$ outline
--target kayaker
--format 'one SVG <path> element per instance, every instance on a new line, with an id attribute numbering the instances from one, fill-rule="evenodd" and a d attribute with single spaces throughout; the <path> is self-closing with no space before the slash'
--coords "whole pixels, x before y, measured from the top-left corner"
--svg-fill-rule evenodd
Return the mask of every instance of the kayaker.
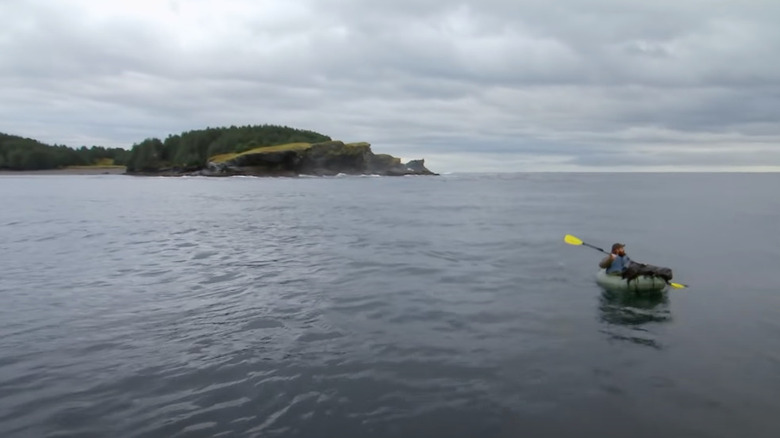
<path id="1" fill-rule="evenodd" d="M 599 267 L 606 269 L 606 274 L 621 274 L 628 266 L 631 261 L 630 260 L 625 251 L 625 245 L 621 243 L 616 243 L 612 245 L 611 253 L 599 263 Z"/>

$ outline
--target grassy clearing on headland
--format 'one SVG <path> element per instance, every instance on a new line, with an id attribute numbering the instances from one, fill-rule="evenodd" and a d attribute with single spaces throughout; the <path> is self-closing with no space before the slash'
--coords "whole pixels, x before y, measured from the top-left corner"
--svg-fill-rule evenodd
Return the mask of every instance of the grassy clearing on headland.
<path id="1" fill-rule="evenodd" d="M 290 151 L 300 151 L 308 149 L 312 146 L 312 143 L 307 143 L 302 142 L 298 143 L 291 143 L 273 146 L 265 146 L 256 148 L 240 153 L 235 153 L 221 154 L 210 157 L 208 161 L 216 163 L 223 163 L 239 156 L 251 154 Z M 360 147 L 369 146 L 369 144 L 365 142 L 353 143 L 345 144 L 346 147 Z"/>
<path id="2" fill-rule="evenodd" d="M 95 160 L 94 164 L 88 165 L 73 165 L 64 167 L 64 169 L 69 170 L 87 170 L 85 171 L 105 169 L 108 170 L 123 169 L 126 167 L 123 165 L 116 165 L 114 159 L 110 158 L 102 158 Z"/>
<path id="3" fill-rule="evenodd" d="M 115 163 L 114 159 L 110 158 L 101 158 L 96 160 L 95 159 L 94 165 L 97 166 L 111 166 L 115 165 Z"/>
<path id="4" fill-rule="evenodd" d="M 208 161 L 216 163 L 222 163 L 243 155 L 262 153 L 278 152 L 292 150 L 298 151 L 307 149 L 311 147 L 312 143 L 289 143 L 281 145 L 260 147 L 239 153 L 235 153 L 221 154 L 210 157 Z"/>
<path id="5" fill-rule="evenodd" d="M 122 165 L 79 165 L 75 166 L 68 166 L 63 169 L 80 170 L 89 170 L 112 169 L 123 169 L 126 167 Z"/>
<path id="6" fill-rule="evenodd" d="M 53 174 L 79 174 L 83 175 L 96 174 L 117 174 L 124 173 L 127 166 L 115 164 L 114 158 L 102 158 L 95 160 L 94 164 L 88 165 L 76 165 L 66 166 L 62 168 L 49 170 Z"/>

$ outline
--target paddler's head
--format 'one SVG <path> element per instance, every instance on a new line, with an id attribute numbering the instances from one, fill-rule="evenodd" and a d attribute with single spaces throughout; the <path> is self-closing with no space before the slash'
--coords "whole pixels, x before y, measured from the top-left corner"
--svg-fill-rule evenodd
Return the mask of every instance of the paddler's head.
<path id="1" fill-rule="evenodd" d="M 615 254 L 619 256 L 623 256 L 626 254 L 625 251 L 625 244 L 620 243 L 616 243 L 612 245 L 612 251 L 611 249 L 612 254 Z"/>

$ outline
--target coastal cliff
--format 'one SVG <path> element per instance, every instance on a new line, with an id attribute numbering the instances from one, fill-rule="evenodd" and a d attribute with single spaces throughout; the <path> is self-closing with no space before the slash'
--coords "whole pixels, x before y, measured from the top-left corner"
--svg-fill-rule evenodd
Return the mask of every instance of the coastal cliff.
<path id="1" fill-rule="evenodd" d="M 250 126 L 233 126 L 189 131 L 167 137 L 164 141 L 157 138 L 148 138 L 132 147 L 127 163 L 127 173 L 133 175 L 181 176 L 186 175 L 221 176 L 241 175 L 262 176 L 333 175 L 340 174 L 417 175 L 433 175 L 420 160 L 403 163 L 398 158 L 383 154 L 374 154 L 369 143 L 345 143 L 313 131 L 274 125 L 254 125 Z"/>
<path id="2" fill-rule="evenodd" d="M 398 158 L 385 154 L 374 154 L 369 143 L 344 143 L 317 132 L 276 125 L 269 124 L 208 128 L 184 132 L 161 139 L 151 137 L 133 145 L 131 149 L 98 147 L 74 149 L 66 146 L 51 146 L 32 139 L 0 133 L 0 172 L 13 172 L 28 171 L 73 174 L 88 174 L 125 173 L 130 175 L 179 176 L 190 175 L 217 176 L 245 175 L 262 176 L 332 175 L 343 174 L 359 175 L 364 174 L 391 176 L 416 175 L 437 175 L 425 167 L 424 160 L 414 160 L 404 163 Z"/>
<path id="3" fill-rule="evenodd" d="M 404 163 L 398 158 L 390 155 L 373 153 L 368 142 L 346 144 L 340 141 L 326 141 L 317 143 L 294 143 L 285 145 L 257 148 L 242 153 L 218 155 L 209 159 L 205 168 L 192 172 L 185 172 L 190 175 L 217 176 L 247 175 L 256 176 L 290 176 L 305 175 L 328 176 L 340 174 L 356 175 L 367 174 L 387 176 L 422 175 L 437 175 L 425 167 L 424 160 L 414 160 Z"/>

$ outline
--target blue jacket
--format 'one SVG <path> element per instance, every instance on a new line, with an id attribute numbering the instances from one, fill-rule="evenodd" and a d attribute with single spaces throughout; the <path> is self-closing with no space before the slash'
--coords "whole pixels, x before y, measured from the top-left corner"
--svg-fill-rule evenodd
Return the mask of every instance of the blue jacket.
<path id="1" fill-rule="evenodd" d="M 606 269 L 606 274 L 621 273 L 628 267 L 631 262 L 630 258 L 626 255 L 627 256 L 616 256 L 614 260 L 610 260 L 609 256 L 604 259 L 599 265 L 601 267 Z"/>

